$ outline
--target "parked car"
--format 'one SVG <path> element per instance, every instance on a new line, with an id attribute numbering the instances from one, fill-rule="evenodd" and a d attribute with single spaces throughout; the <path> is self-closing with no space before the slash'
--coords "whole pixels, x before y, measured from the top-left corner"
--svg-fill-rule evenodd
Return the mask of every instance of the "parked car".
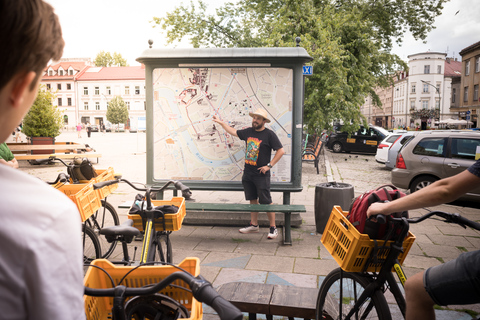
<path id="1" fill-rule="evenodd" d="M 421 131 L 408 131 L 404 133 L 403 133 L 400 138 L 399 138 L 389 147 L 388 151 L 387 162 L 386 160 L 385 165 L 388 169 L 392 169 L 395 168 L 396 161 L 398 153 L 402 146 L 410 139 L 415 135 Z"/>
<path id="2" fill-rule="evenodd" d="M 385 138 L 385 139 L 381 141 L 377 148 L 376 154 L 375 156 L 375 160 L 379 163 L 385 164 L 388 159 L 388 151 L 392 144 L 398 139 L 402 136 L 402 133 L 393 133 Z"/>
<path id="3" fill-rule="evenodd" d="M 99 132 L 99 126 L 95 124 L 92 124 L 91 127 L 91 132 Z"/>
<path id="4" fill-rule="evenodd" d="M 458 174 L 472 165 L 476 160 L 480 147 L 480 133 L 473 131 L 443 130 L 436 131 L 426 131 L 420 132 L 411 139 L 403 146 L 398 155 L 396 163 L 396 168 L 392 170 L 391 178 L 394 185 L 400 188 L 409 189 L 411 193 L 421 189 L 440 179 L 446 178 Z M 480 201 L 480 186 L 461 198 L 465 199 Z"/>
<path id="5" fill-rule="evenodd" d="M 355 132 L 349 137 L 347 132 L 342 132 L 340 127 L 338 128 L 340 132 L 332 132 L 328 138 L 327 148 L 332 149 L 333 152 L 338 153 L 343 151 L 348 152 L 354 152 L 371 153 L 375 154 L 379 143 L 391 134 L 388 131 L 380 127 L 375 126 L 371 126 L 368 128 L 362 126 L 357 132 Z"/>

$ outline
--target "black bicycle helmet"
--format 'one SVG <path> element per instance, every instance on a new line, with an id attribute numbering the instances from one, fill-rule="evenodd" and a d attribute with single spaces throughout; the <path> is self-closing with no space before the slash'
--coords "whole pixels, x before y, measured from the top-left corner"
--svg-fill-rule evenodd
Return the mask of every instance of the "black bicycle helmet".
<path id="1" fill-rule="evenodd" d="M 138 320 L 142 319 L 167 320 L 175 320 L 181 318 L 189 318 L 189 313 L 185 306 L 184 306 L 177 301 L 165 295 L 156 293 L 158 294 L 143 296 L 136 296 L 129 300 L 127 302 L 125 306 L 126 319 L 133 319 Z"/>

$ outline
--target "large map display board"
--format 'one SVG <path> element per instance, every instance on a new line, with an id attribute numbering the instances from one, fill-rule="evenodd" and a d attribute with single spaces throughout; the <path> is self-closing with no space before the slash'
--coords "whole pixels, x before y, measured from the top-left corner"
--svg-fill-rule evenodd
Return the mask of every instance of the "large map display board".
<path id="1" fill-rule="evenodd" d="M 154 179 L 167 179 L 213 181 L 241 181 L 245 155 L 245 142 L 226 133 L 221 126 L 212 121 L 213 114 L 238 130 L 251 126 L 251 118 L 248 113 L 263 107 L 269 114 L 271 121 L 267 126 L 277 134 L 284 147 L 286 153 L 272 171 L 272 182 L 291 182 L 293 74 L 292 69 L 286 68 L 260 67 L 191 68 L 153 68 L 153 127 Z"/>

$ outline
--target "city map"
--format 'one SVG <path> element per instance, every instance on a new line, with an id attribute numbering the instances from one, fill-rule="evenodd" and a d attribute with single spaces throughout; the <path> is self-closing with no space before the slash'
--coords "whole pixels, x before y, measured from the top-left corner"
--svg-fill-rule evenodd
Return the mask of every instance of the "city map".
<path id="1" fill-rule="evenodd" d="M 223 121 L 238 130 L 251 126 L 252 119 L 248 113 L 264 107 L 272 121 L 266 126 L 277 134 L 286 152 L 282 159 L 272 170 L 272 182 L 291 182 L 291 145 L 292 123 L 293 75 L 292 69 L 282 68 L 259 68 L 231 67 L 229 68 L 157 68 L 153 72 L 154 108 L 154 179 L 198 180 L 207 181 L 241 181 L 245 156 L 245 142 L 226 133 L 221 126 L 213 122 L 212 118 L 215 114 Z"/>

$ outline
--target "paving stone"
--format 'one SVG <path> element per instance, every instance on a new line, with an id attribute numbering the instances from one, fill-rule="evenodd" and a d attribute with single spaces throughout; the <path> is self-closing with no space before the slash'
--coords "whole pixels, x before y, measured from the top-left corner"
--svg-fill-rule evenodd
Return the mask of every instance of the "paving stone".
<path id="1" fill-rule="evenodd" d="M 252 270 L 241 269 L 231 268 L 223 268 L 218 274 L 216 278 L 213 283 L 213 287 L 217 288 L 223 284 L 231 282 L 244 282 L 261 283 L 265 283 L 267 276 L 268 272 L 264 271 Z"/>
<path id="2" fill-rule="evenodd" d="M 459 257 L 457 256 L 463 252 L 458 249 L 459 248 L 449 246 L 445 246 L 430 244 L 423 243 L 418 245 L 422 248 L 422 250 L 427 256 L 432 257 L 436 257 L 444 259 L 453 259 L 457 257 Z"/>
<path id="3" fill-rule="evenodd" d="M 294 258 L 287 257 L 271 256 L 267 256 L 253 255 L 246 267 L 246 269 L 253 270 L 261 270 L 275 272 L 293 272 Z"/>
<path id="4" fill-rule="evenodd" d="M 441 263 L 438 259 L 429 257 L 412 255 L 408 255 L 404 261 L 403 265 L 409 267 L 414 267 L 422 269 L 426 269 L 433 266 L 440 265 Z"/>
<path id="5" fill-rule="evenodd" d="M 289 273 L 269 272 L 266 281 L 267 284 L 282 285 L 287 285 L 299 287 L 317 288 L 317 276 L 313 275 L 308 275 L 293 273 Z"/>
<path id="6" fill-rule="evenodd" d="M 334 269 L 339 267 L 335 260 L 325 259 L 318 259 L 296 258 L 295 261 L 295 265 L 294 272 L 303 274 L 326 275 Z"/>

